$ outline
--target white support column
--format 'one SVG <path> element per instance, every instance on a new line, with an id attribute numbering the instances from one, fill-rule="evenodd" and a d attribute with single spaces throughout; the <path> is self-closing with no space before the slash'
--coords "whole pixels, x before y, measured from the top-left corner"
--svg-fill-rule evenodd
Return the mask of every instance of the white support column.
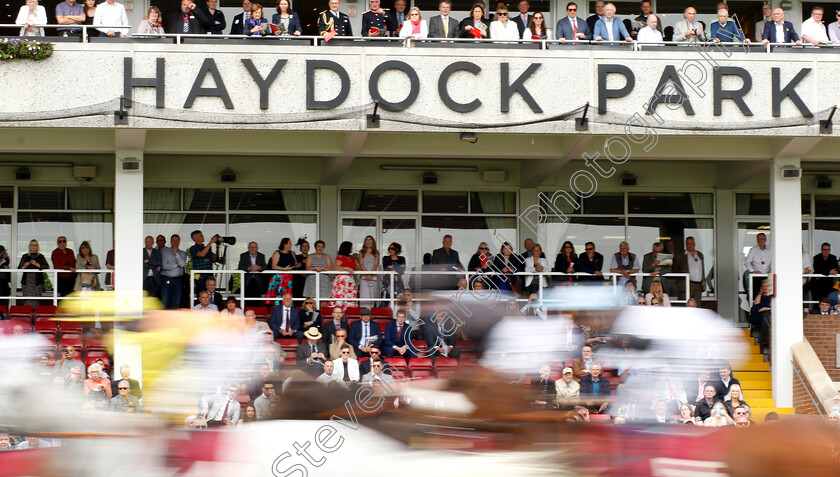
<path id="1" fill-rule="evenodd" d="M 802 305 L 802 260 L 800 251 L 802 247 L 801 226 L 801 178 L 782 178 L 782 167 L 800 168 L 800 158 L 777 158 L 772 161 L 770 176 L 771 202 L 771 236 L 769 242 L 772 252 L 772 270 L 776 278 L 775 298 L 772 303 L 772 388 L 776 406 L 781 407 L 793 407 L 792 389 L 793 375 L 791 346 L 803 340 Z"/>
<path id="2" fill-rule="evenodd" d="M 135 313 L 139 316 L 143 310 L 143 280 L 142 261 L 139 256 L 143 241 L 143 194 L 144 190 L 143 151 L 145 140 L 145 131 L 128 131 L 118 130 L 116 133 L 114 211 L 114 243 L 116 272 L 114 281 L 115 285 L 115 308 L 118 313 Z M 123 343 L 115 338 L 115 346 L 113 370 L 114 377 L 119 377 L 119 367 L 127 363 L 131 368 L 131 378 L 142 382 L 142 350 L 140 346 Z M 123 169 L 123 162 L 139 162 L 139 168 L 135 170 Z"/>
<path id="3" fill-rule="evenodd" d="M 715 249 L 716 253 L 715 268 L 715 275 L 717 279 L 716 290 L 718 301 L 718 314 L 738 324 L 740 312 L 738 291 L 739 273 L 739 254 L 737 248 L 737 230 L 734 216 L 735 210 L 733 190 L 717 190 L 716 195 L 716 240 Z"/>

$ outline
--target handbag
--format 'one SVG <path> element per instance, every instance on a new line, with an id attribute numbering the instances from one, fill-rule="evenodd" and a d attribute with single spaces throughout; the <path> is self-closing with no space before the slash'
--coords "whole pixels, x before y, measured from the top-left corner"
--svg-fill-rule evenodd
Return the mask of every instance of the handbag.
<path id="1" fill-rule="evenodd" d="M 97 284 L 97 278 L 95 274 L 91 273 L 81 273 L 80 276 L 81 286 L 84 288 L 96 288 Z"/>

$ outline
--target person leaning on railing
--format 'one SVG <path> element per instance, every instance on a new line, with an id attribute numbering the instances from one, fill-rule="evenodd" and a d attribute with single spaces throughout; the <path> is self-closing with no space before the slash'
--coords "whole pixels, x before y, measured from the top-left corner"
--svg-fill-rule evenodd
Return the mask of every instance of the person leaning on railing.
<path id="1" fill-rule="evenodd" d="M 615 5 L 611 3 L 607 3 L 604 7 L 604 17 L 600 19 L 596 22 L 593 34 L 595 40 L 600 41 L 620 41 L 618 40 L 633 41 L 623 22 L 619 18 L 615 17 L 616 9 Z"/>
<path id="2" fill-rule="evenodd" d="M 272 28 L 275 35 L 291 35 L 298 36 L 302 34 L 302 26 L 298 14 L 293 11 L 289 0 L 278 0 L 276 7 L 277 13 L 273 14 L 271 22 L 277 29 Z"/>
<path id="3" fill-rule="evenodd" d="M 129 25 L 124 5 L 118 3 L 114 0 L 107 0 L 96 7 L 93 23 L 102 35 L 99 36 L 118 37 L 124 38 L 129 32 L 129 28 L 113 28 L 114 25 L 124 26 L 128 27 Z"/>
<path id="4" fill-rule="evenodd" d="M 100 269 L 100 263 L 97 255 L 93 254 L 90 245 L 88 241 L 83 241 L 79 248 L 79 252 L 76 261 L 76 269 L 80 271 L 76 275 L 73 291 L 84 291 L 101 290 L 101 285 L 98 277 L 98 273 L 90 273 L 82 271 L 88 269 Z"/>
<path id="5" fill-rule="evenodd" d="M 547 28 L 545 18 L 542 12 L 537 12 L 532 15 L 529 25 L 522 33 L 522 40 L 552 40 L 553 38 L 552 31 Z M 585 26 L 585 22 L 581 21 L 581 24 Z"/>
<path id="6" fill-rule="evenodd" d="M 270 35 L 269 31 L 271 31 L 270 24 L 263 16 L 263 6 L 257 3 L 252 4 L 251 18 L 246 21 L 245 34 L 249 36 L 255 36 L 264 37 Z"/>
<path id="7" fill-rule="evenodd" d="M 496 40 L 520 40 L 519 30 L 515 23 L 509 20 L 509 11 L 505 8 L 498 8 L 496 12 L 496 20 L 490 23 L 490 38 Z"/>
<path id="8" fill-rule="evenodd" d="M 485 18 L 485 12 L 484 7 L 480 4 L 475 4 L 472 8 L 469 16 L 460 22 L 459 29 L 459 38 L 488 38 L 488 27 Z M 477 33 L 472 31 L 473 29 L 477 29 Z"/>
<path id="9" fill-rule="evenodd" d="M 85 9 L 83 5 L 78 3 L 74 0 L 65 0 L 57 5 L 55 9 L 56 19 L 57 23 L 63 25 L 81 25 L 85 20 Z M 82 29 L 78 28 L 57 28 L 58 34 L 65 37 L 76 36 L 81 36 Z"/>
<path id="10" fill-rule="evenodd" d="M 39 251 L 39 242 L 34 239 L 30 241 L 28 253 L 22 255 L 18 268 L 28 270 L 42 270 L 49 269 L 46 259 Z M 24 273 L 21 279 L 22 292 L 24 297 L 38 297 L 42 295 L 44 291 L 44 274 L 40 273 Z M 22 304 L 33 307 L 38 305 L 38 300 L 27 300 Z"/>
<path id="11" fill-rule="evenodd" d="M 157 7 L 151 6 L 148 10 L 145 19 L 140 24 L 137 30 L 136 34 L 140 35 L 145 34 L 164 34 L 164 29 L 161 25 L 160 21 L 161 13 Z"/>
<path id="12" fill-rule="evenodd" d="M 673 41 L 685 41 L 692 42 L 705 41 L 705 33 L 700 22 L 695 21 L 696 15 L 696 9 L 690 6 L 685 9 L 683 14 L 684 20 L 678 21 L 674 26 Z"/>
<path id="13" fill-rule="evenodd" d="M 25 5 L 20 8 L 15 24 L 24 26 L 20 31 L 20 36 L 45 36 L 44 29 L 37 26 L 47 24 L 48 22 L 46 11 L 44 7 L 38 4 L 38 0 L 27 0 Z"/>
<path id="14" fill-rule="evenodd" d="M 407 20 L 403 24 L 399 34 L 400 38 L 427 38 L 429 33 L 427 22 L 422 17 L 419 8 L 414 7 L 409 11 Z"/>
<path id="15" fill-rule="evenodd" d="M 320 13 L 318 17 L 317 27 L 320 36 L 334 35 L 339 36 L 353 36 L 352 27 L 348 15 L 339 11 L 340 5 L 340 0 L 329 0 L 329 9 Z"/>
<path id="16" fill-rule="evenodd" d="M 210 20 L 201 9 L 197 9 L 195 4 L 190 0 L 181 0 L 179 11 L 169 15 L 166 22 L 166 32 L 176 34 L 176 33 L 191 34 L 205 34 L 204 24 L 209 24 Z"/>
<path id="17" fill-rule="evenodd" d="M 83 24 L 85 25 L 92 26 L 95 17 L 95 13 L 97 8 L 96 0 L 84 0 L 84 4 L 85 18 Z M 87 37 L 97 37 L 101 34 L 97 29 L 93 28 L 87 28 Z"/>

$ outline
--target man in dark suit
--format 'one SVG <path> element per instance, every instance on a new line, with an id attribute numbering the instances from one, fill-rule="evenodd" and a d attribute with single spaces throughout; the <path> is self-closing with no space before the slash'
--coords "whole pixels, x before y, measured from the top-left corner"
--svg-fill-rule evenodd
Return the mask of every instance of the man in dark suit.
<path id="1" fill-rule="evenodd" d="M 388 358 L 397 357 L 404 357 L 409 359 L 418 357 L 417 356 L 411 345 L 410 328 L 406 323 L 406 309 L 401 309 L 396 312 L 396 319 L 388 323 L 385 330 L 385 353 Z"/>
<path id="2" fill-rule="evenodd" d="M 322 338 L 322 334 L 315 327 L 311 327 L 303 334 L 307 341 L 300 344 L 297 351 L 297 362 L 298 366 L 312 376 L 319 376 L 323 371 L 323 363 L 328 360 L 327 349 L 325 344 L 319 340 Z"/>
<path id="3" fill-rule="evenodd" d="M 601 0 L 595 1 L 595 13 L 587 18 L 586 22 L 589 28 L 590 32 L 594 32 L 596 22 L 604 16 L 604 8 L 605 2 Z"/>
<path id="4" fill-rule="evenodd" d="M 171 13 L 168 18 L 165 30 L 168 33 L 205 34 L 204 25 L 211 21 L 201 9 L 197 9 L 195 4 L 190 0 L 182 0 L 179 12 Z"/>
<path id="5" fill-rule="evenodd" d="M 348 340 L 355 350 L 357 358 L 366 357 L 370 357 L 369 350 L 368 338 L 373 337 L 377 339 L 371 343 L 378 345 L 382 345 L 382 335 L 379 325 L 375 322 L 371 322 L 371 313 L 369 309 L 365 308 L 360 311 L 361 320 L 353 323 L 348 336 Z"/>
<path id="6" fill-rule="evenodd" d="M 359 371 L 361 376 L 370 373 L 371 369 L 371 361 L 377 358 L 383 358 L 381 348 L 379 345 L 373 344 L 370 347 L 370 359 L 359 362 Z M 387 374 L 392 375 L 392 369 L 389 363 L 385 362 L 383 363 L 384 369 L 383 373 Z"/>
<path id="7" fill-rule="evenodd" d="M 433 361 L 439 356 L 455 358 L 459 358 L 459 351 L 455 346 L 455 332 L 456 326 L 452 324 L 439 321 L 448 319 L 447 312 L 442 312 L 437 315 L 432 315 L 429 322 L 424 325 L 424 333 L 428 348 L 429 357 Z"/>
<path id="8" fill-rule="evenodd" d="M 160 269 L 162 262 L 160 250 L 154 248 L 154 240 L 152 236 L 145 237 L 145 247 L 143 251 L 143 272 L 144 276 L 143 289 L 152 297 L 159 297 L 161 280 Z"/>
<path id="9" fill-rule="evenodd" d="M 732 385 L 736 384 L 740 386 L 739 380 L 731 376 L 732 373 L 731 366 L 728 361 L 721 360 L 719 366 L 719 379 L 712 379 L 708 384 L 714 385 L 717 397 L 723 401 L 728 393 Z"/>
<path id="10" fill-rule="evenodd" d="M 568 2 L 566 10 L 568 16 L 558 21 L 556 29 L 556 36 L 562 43 L 566 40 L 587 40 L 592 38 L 591 30 L 586 22 L 576 16 L 578 6 L 573 2 Z"/>
<path id="11" fill-rule="evenodd" d="M 580 398 L 589 397 L 595 398 L 587 403 L 587 407 L 597 409 L 602 412 L 607 407 L 608 403 L 598 398 L 611 395 L 611 383 L 605 378 L 601 377 L 602 369 L 601 365 L 596 362 L 590 365 L 589 373 L 583 376 L 580 381 Z"/>
<path id="12" fill-rule="evenodd" d="M 244 283 L 241 284 L 245 292 L 246 297 L 253 298 L 259 298 L 265 291 L 263 275 L 255 272 L 260 272 L 266 269 L 267 265 L 265 255 L 258 251 L 258 244 L 252 241 L 248 245 L 248 251 L 240 255 L 238 269 L 247 272 L 244 277 Z"/>
<path id="13" fill-rule="evenodd" d="M 831 248 L 830 244 L 826 242 L 821 245 L 821 253 L 813 256 L 813 273 L 825 275 L 838 275 L 838 262 L 837 257 L 831 254 Z M 819 300 L 829 295 L 833 290 L 834 278 L 812 278 L 809 285 L 812 295 L 812 299 Z"/>
<path id="14" fill-rule="evenodd" d="M 521 14 L 516 17 L 511 19 L 518 27 L 520 38 L 523 33 L 528 27 L 533 15 L 528 13 L 529 11 L 529 4 L 528 0 L 520 0 L 518 3 L 518 10 Z"/>
<path id="15" fill-rule="evenodd" d="M 459 34 L 459 22 L 450 16 L 451 8 L 451 2 L 448 0 L 440 0 L 439 7 L 440 14 L 430 18 L 428 23 L 429 31 L 429 38 L 456 38 Z"/>
<path id="16" fill-rule="evenodd" d="M 578 281 L 603 281 L 603 274 L 604 258 L 600 253 L 596 252 L 595 245 L 592 241 L 585 244 L 585 250 L 579 257 L 578 271 L 596 275 L 591 277 L 583 276 L 578 277 Z"/>
<path id="17" fill-rule="evenodd" d="M 715 384 L 707 383 L 704 388 L 704 398 L 695 403 L 695 407 L 694 416 L 704 420 L 710 417 L 713 406 L 716 402 L 721 400 L 720 396 L 718 396 L 715 390 Z"/>
<path id="18" fill-rule="evenodd" d="M 392 36 L 391 33 L 395 32 L 398 27 L 395 16 L 387 9 L 383 9 L 380 4 L 380 0 L 369 0 L 370 9 L 362 14 L 362 28 L 361 35 L 366 37 L 371 36 L 371 29 L 375 28 L 379 31 L 378 36 Z"/>
<path id="19" fill-rule="evenodd" d="M 230 35 L 243 35 L 247 33 L 246 25 L 247 21 L 250 17 L 252 4 L 250 0 L 243 0 L 242 5 L 243 11 L 234 16 L 231 26 Z"/>
<path id="20" fill-rule="evenodd" d="M 831 303 L 829 297 L 824 297 L 819 300 L 818 308 L 810 310 L 809 315 L 831 315 Z"/>
<path id="21" fill-rule="evenodd" d="M 326 341 L 331 344 L 336 341 L 336 333 L 337 329 L 343 329 L 349 331 L 349 327 L 344 319 L 344 312 L 342 308 L 338 306 L 333 308 L 332 318 L 323 324 L 323 331 Z"/>
<path id="22" fill-rule="evenodd" d="M 339 11 L 340 5 L 340 0 L 330 0 L 328 4 L 330 9 L 320 13 L 318 17 L 318 34 L 323 36 L 334 29 L 336 36 L 352 36 L 352 29 L 348 15 Z"/>
<path id="23" fill-rule="evenodd" d="M 762 36 L 762 44 L 775 43 L 794 43 L 797 45 L 802 45 L 802 41 L 796 32 L 792 23 L 784 20 L 785 14 L 782 8 L 777 8 L 773 10 L 773 22 L 769 22 L 765 23 L 764 32 Z"/>
<path id="24" fill-rule="evenodd" d="M 282 297 L 282 301 L 280 305 L 273 308 L 269 321 L 269 327 L 273 332 L 275 340 L 281 338 L 295 338 L 300 342 L 303 338 L 303 334 L 301 330 L 301 324 L 299 310 L 292 306 L 292 296 L 291 292 L 285 292 Z"/>
<path id="25" fill-rule="evenodd" d="M 457 251 L 451 249 L 452 243 L 452 236 L 448 234 L 443 237 L 442 247 L 433 251 L 432 258 L 432 264 L 439 266 L 441 271 L 463 271 L 464 269 L 460 261 L 459 255 Z M 447 275 L 439 277 L 435 282 L 441 285 L 445 288 L 452 288 L 457 282 L 457 275 Z"/>

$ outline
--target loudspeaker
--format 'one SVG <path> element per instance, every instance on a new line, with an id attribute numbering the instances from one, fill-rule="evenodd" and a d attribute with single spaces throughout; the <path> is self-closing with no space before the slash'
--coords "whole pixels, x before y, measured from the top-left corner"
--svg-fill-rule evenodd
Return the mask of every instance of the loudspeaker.
<path id="1" fill-rule="evenodd" d="M 126 172 L 141 171 L 141 162 L 137 158 L 131 157 L 127 157 L 122 160 L 121 165 L 121 170 Z"/>
<path id="2" fill-rule="evenodd" d="M 431 185 L 439 183 L 438 182 L 438 176 L 432 172 L 427 172 L 423 174 L 422 179 L 422 184 L 427 184 Z"/>

